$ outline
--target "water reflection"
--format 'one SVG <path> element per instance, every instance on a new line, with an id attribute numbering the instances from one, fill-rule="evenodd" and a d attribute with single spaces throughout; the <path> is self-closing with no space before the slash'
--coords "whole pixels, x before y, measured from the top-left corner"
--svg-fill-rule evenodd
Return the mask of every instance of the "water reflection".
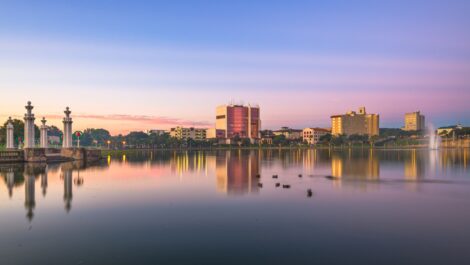
<path id="1" fill-rule="evenodd" d="M 234 195 L 240 195 L 254 192 L 254 193 L 258 192 L 258 189 L 256 176 L 260 174 L 260 159 L 259 152 L 250 151 L 246 152 L 240 150 L 238 151 L 217 152 L 216 157 L 216 179 L 218 192 Z"/>
<path id="2" fill-rule="evenodd" d="M 336 152 L 332 154 L 331 162 L 331 166 L 332 176 L 339 178 L 348 178 L 371 179 L 377 179 L 380 174 L 380 170 L 379 159 L 376 153 L 372 150 L 368 151 L 360 150 L 350 150 L 347 152 Z"/>
<path id="3" fill-rule="evenodd" d="M 73 196 L 72 187 L 72 170 L 66 167 L 62 169 L 62 177 L 64 181 L 64 193 L 63 197 L 65 204 L 65 210 L 70 213 L 71 208 L 71 204 Z"/>
<path id="4" fill-rule="evenodd" d="M 33 175 L 27 175 L 25 179 L 25 200 L 24 204 L 26 209 L 27 209 L 27 213 L 26 216 L 29 221 L 32 221 L 34 215 L 33 210 L 34 209 L 36 205 L 35 200 L 35 179 Z"/>
<path id="5" fill-rule="evenodd" d="M 425 160 L 423 156 L 419 156 L 417 151 L 418 150 L 414 149 L 410 151 L 404 162 L 404 175 L 407 180 L 416 180 L 419 178 L 423 177 L 425 173 Z"/>
<path id="6" fill-rule="evenodd" d="M 430 154 L 428 150 L 379 150 L 365 149 L 331 150 L 259 150 L 203 151 L 191 152 L 187 151 L 157 152 L 130 152 L 124 156 L 110 156 L 97 163 L 87 165 L 79 162 L 47 165 L 43 164 L 20 164 L 0 165 L 0 174 L 5 184 L 5 191 L 9 199 L 19 195 L 14 190 L 24 188 L 24 204 L 27 220 L 32 221 L 37 207 L 43 201 L 36 197 L 35 184 L 37 180 L 43 198 L 47 197 L 50 189 L 57 186 L 57 178 L 61 184 L 63 207 L 67 213 L 71 211 L 75 193 L 81 192 L 73 189 L 83 185 L 85 181 L 83 176 L 90 172 L 98 178 L 100 174 L 96 172 L 109 170 L 116 167 L 122 176 L 137 177 L 139 170 L 148 169 L 151 175 L 178 176 L 179 185 L 185 186 L 187 180 L 183 177 L 192 173 L 192 181 L 202 177 L 214 184 L 216 193 L 240 196 L 260 192 L 257 175 L 263 175 L 262 171 L 269 172 L 264 178 L 270 178 L 270 174 L 286 172 L 283 177 L 297 179 L 294 185 L 305 185 L 296 177 L 301 173 L 306 173 L 312 176 L 332 176 L 331 182 L 334 187 L 358 187 L 362 190 L 378 187 L 377 183 L 390 179 L 404 182 L 413 187 L 412 191 L 418 191 L 419 184 L 428 179 L 461 176 L 468 177 L 469 149 L 443 149 Z M 129 184 L 134 180 L 129 179 Z M 115 181 L 112 177 L 109 181 Z"/>
<path id="7" fill-rule="evenodd" d="M 47 168 L 43 174 L 41 174 L 41 185 L 43 197 L 45 197 L 47 192 L 48 180 L 48 171 Z"/>
<path id="8" fill-rule="evenodd" d="M 36 178 L 40 176 L 41 174 L 45 174 L 46 170 L 46 164 L 26 164 L 24 169 L 25 189 L 25 198 L 24 205 L 27 211 L 26 218 L 31 222 L 34 216 L 34 210 L 36 206 L 35 189 L 35 184 Z"/>

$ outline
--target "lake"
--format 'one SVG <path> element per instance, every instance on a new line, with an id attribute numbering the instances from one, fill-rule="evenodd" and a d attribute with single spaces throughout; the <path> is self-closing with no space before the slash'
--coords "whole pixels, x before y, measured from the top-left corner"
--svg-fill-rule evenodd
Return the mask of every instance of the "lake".
<path id="1" fill-rule="evenodd" d="M 470 149 L 414 150 L 372 150 L 365 148 L 339 151 L 327 150 L 288 150 L 176 151 L 130 152 L 125 155 L 110 156 L 95 164 L 85 165 L 81 163 L 0 165 L 0 264 L 304 264 L 470 264 Z"/>

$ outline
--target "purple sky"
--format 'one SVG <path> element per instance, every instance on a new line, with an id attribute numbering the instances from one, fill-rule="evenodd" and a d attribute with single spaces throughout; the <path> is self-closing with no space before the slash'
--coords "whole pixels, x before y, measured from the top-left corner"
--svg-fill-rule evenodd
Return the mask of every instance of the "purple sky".
<path id="1" fill-rule="evenodd" d="M 390 4 L 379 1 L 329 1 L 323 4 L 312 1 L 253 1 L 247 2 L 169 1 L 165 3 L 150 1 L 79 1 L 73 5 L 50 1 L 1 1 L 0 6 L 0 90 L 2 97 L 0 108 L 0 122 L 10 115 L 18 118 L 23 115 L 25 102 L 32 100 L 37 117 L 47 116 L 54 125 L 59 125 L 63 109 L 67 106 L 72 108 L 76 129 L 103 127 L 115 133 L 158 128 L 165 129 L 175 125 L 213 127 L 216 106 L 231 102 L 260 104 L 264 128 L 274 129 L 284 125 L 299 128 L 310 126 L 329 127 L 329 116 L 366 106 L 367 111 L 381 114 L 381 127 L 402 127 L 404 113 L 421 110 L 429 121 L 438 126 L 459 123 L 470 125 L 470 32 L 470 5 L 468 1 L 394 1 Z"/>

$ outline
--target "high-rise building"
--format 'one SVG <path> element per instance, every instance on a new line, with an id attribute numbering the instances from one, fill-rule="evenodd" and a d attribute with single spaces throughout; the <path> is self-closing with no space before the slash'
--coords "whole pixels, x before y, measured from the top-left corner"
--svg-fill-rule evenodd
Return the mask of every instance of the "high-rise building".
<path id="1" fill-rule="evenodd" d="M 206 133 L 207 129 L 203 129 L 190 127 L 191 128 L 178 127 L 174 127 L 176 128 L 171 128 L 170 132 L 170 136 L 179 139 L 186 139 L 201 140 L 205 140 L 206 138 Z"/>
<path id="2" fill-rule="evenodd" d="M 361 107 L 358 112 L 352 111 L 342 115 L 335 115 L 331 116 L 332 134 L 335 135 L 353 135 L 353 134 L 374 136 L 379 134 L 379 114 L 367 114 L 365 107 Z"/>
<path id="3" fill-rule="evenodd" d="M 421 115 L 420 111 L 416 111 L 418 112 L 406 113 L 405 116 L 405 123 L 404 130 L 407 131 L 420 131 L 425 129 L 425 119 L 424 115 Z"/>
<path id="4" fill-rule="evenodd" d="M 258 107 L 238 105 L 225 105 L 217 107 L 216 112 L 216 130 L 224 131 L 224 138 L 229 139 L 233 138 L 237 136 L 241 138 L 258 139 L 260 138 L 260 130 L 261 126 L 260 113 L 260 108 Z"/>
<path id="5" fill-rule="evenodd" d="M 316 144 L 320 139 L 320 137 L 330 133 L 330 131 L 326 129 L 318 128 L 305 128 L 302 133 L 302 135 L 303 141 L 309 144 Z"/>

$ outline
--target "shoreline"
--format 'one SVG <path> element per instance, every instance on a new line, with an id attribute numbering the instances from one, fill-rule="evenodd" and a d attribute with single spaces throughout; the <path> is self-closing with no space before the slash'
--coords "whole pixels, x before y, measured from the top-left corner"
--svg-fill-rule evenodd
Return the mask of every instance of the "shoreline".
<path id="1" fill-rule="evenodd" d="M 319 146 L 321 147 L 228 147 L 206 148 L 140 148 L 118 149 L 100 149 L 102 154 L 123 153 L 128 152 L 147 151 L 220 151 L 243 150 L 331 150 L 335 151 L 350 150 L 350 149 L 357 150 L 380 150 L 389 151 L 412 150 L 432 150 L 425 146 L 415 146 L 393 147 L 370 147 L 366 146 L 362 147 L 361 146 L 343 147 L 325 147 Z M 439 150 L 456 149 L 469 149 L 470 147 L 461 146 L 459 147 L 454 147 L 440 147 Z"/>

